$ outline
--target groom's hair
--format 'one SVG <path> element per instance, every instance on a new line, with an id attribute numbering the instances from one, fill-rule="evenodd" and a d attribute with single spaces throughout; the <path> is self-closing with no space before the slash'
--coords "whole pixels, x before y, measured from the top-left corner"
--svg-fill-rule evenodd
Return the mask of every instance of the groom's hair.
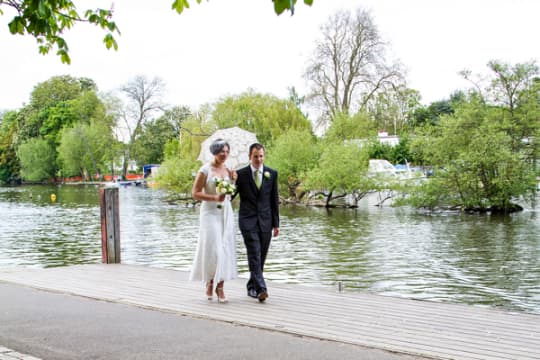
<path id="1" fill-rule="evenodd" d="M 249 148 L 249 155 L 251 155 L 254 149 L 258 150 L 262 150 L 261 149 L 265 151 L 265 147 L 262 144 L 258 143 L 253 143 Z"/>

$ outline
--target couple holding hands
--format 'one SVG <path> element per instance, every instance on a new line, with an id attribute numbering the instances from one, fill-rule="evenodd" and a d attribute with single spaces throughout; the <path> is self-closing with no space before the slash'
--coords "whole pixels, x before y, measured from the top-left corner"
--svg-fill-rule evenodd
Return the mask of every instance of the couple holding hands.
<path id="1" fill-rule="evenodd" d="M 206 285 L 206 297 L 211 301 L 215 290 L 219 304 L 228 302 L 224 292 L 224 281 L 236 278 L 237 274 L 235 230 L 231 199 L 238 195 L 240 196 L 239 225 L 247 252 L 250 277 L 247 283 L 247 295 L 263 302 L 269 297 L 263 274 L 264 264 L 272 236 L 279 236 L 279 204 L 277 178 L 277 171 L 263 165 L 265 154 L 265 147 L 258 143 L 252 144 L 249 149 L 250 164 L 236 171 L 226 167 L 225 163 L 229 155 L 230 146 L 224 139 L 217 139 L 210 146 L 210 151 L 214 157 L 211 162 L 203 165 L 196 175 L 192 190 L 193 198 L 201 201 L 200 213 L 199 238 L 190 277 L 191 281 L 204 281 Z M 234 194 L 224 194 L 217 189 L 224 181 L 234 185 Z"/>

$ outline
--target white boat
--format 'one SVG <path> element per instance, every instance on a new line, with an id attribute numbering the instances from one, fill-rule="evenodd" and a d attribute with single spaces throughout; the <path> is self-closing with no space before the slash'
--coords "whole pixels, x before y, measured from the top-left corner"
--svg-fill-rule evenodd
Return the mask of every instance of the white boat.
<path id="1" fill-rule="evenodd" d="M 407 162 L 405 165 L 399 165 L 393 166 L 389 161 L 382 159 L 369 159 L 368 174 L 370 176 L 375 176 L 385 178 L 395 178 L 399 180 L 404 179 L 416 179 L 420 178 L 425 177 L 424 173 L 420 171 L 414 171 Z"/>

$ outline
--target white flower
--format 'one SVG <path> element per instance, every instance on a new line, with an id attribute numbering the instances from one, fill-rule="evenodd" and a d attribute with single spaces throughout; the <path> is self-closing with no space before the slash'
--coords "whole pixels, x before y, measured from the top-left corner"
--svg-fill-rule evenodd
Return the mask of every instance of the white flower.
<path id="1" fill-rule="evenodd" d="M 266 171 L 265 170 L 264 175 L 265 179 L 270 179 L 271 175 L 270 172 Z"/>
<path id="2" fill-rule="evenodd" d="M 234 194 L 236 190 L 236 186 L 228 181 L 228 180 L 222 178 L 214 177 L 214 181 L 216 188 L 216 192 L 221 195 L 232 195 Z M 218 202 L 217 207 L 218 208 L 222 209 L 222 204 Z"/>

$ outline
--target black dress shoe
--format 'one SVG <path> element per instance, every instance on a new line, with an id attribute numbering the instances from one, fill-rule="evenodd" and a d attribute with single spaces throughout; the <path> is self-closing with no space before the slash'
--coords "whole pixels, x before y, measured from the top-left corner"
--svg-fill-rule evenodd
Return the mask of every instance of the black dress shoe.
<path id="1" fill-rule="evenodd" d="M 254 298 L 258 298 L 257 293 L 255 289 L 250 289 L 247 291 L 247 295 L 250 297 Z"/>
<path id="2" fill-rule="evenodd" d="M 268 293 L 264 290 L 260 292 L 257 297 L 259 301 L 260 302 L 264 302 L 268 297 Z"/>

